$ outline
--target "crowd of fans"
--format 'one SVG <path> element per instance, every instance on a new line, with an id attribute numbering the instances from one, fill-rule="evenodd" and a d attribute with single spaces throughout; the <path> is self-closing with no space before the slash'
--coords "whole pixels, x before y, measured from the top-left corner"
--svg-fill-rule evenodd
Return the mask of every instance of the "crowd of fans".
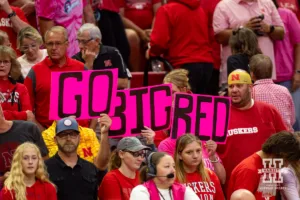
<path id="1" fill-rule="evenodd" d="M 140 199 L 163 200 L 261 200 L 265 199 L 300 200 L 300 5 L 300 0 L 97 0 L 0 0 L 0 200 L 32 200 L 37 199 L 62 200 L 75 199 L 100 200 L 136 200 Z M 137 137 L 108 138 L 113 117 L 103 113 L 96 119 L 77 120 L 73 115 L 56 121 L 49 120 L 51 81 L 51 73 L 89 70 L 118 69 L 118 90 L 129 89 L 131 73 L 142 71 L 156 56 L 166 60 L 175 68 L 166 74 L 163 83 L 172 84 L 172 98 L 177 93 L 227 96 L 231 98 L 230 114 L 226 144 L 217 144 L 214 140 L 202 141 L 192 133 L 187 133 L 176 139 L 169 138 L 170 130 L 154 131 L 148 126 Z"/>

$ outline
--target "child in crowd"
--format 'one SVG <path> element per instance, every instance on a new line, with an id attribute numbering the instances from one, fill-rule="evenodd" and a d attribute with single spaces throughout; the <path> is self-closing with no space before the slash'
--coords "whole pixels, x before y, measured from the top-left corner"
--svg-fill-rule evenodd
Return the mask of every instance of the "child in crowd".
<path id="1" fill-rule="evenodd" d="M 7 178 L 4 183 L 4 187 L 0 194 L 0 200 L 33 200 L 37 199 L 50 200 L 55 200 L 57 199 L 55 186 L 49 181 L 48 174 L 45 167 L 41 154 L 38 147 L 34 144 L 29 142 L 25 142 L 18 147 L 15 152 L 13 158 L 11 166 L 11 170 Z"/>
<path id="2" fill-rule="evenodd" d="M 187 186 L 190 186 L 199 197 L 201 199 L 205 199 L 224 200 L 224 197 L 219 179 L 215 173 L 207 168 L 206 169 L 202 157 L 202 143 L 198 138 L 193 135 L 189 134 L 185 134 L 178 138 L 176 144 L 175 158 L 176 168 L 176 175 L 178 182 L 183 183 Z M 224 173 L 225 175 L 225 168 Z"/>
<path id="3" fill-rule="evenodd" d="M 181 184 L 174 182 L 176 177 L 175 172 L 175 164 L 173 158 L 167 154 L 162 152 L 156 152 L 149 155 L 148 159 L 148 165 L 143 167 L 141 170 L 140 178 L 143 183 L 142 185 L 139 185 L 133 189 L 129 200 L 141 200 L 139 199 L 148 200 L 180 200 L 200 200 L 197 196 L 192 190 L 192 189 Z"/>

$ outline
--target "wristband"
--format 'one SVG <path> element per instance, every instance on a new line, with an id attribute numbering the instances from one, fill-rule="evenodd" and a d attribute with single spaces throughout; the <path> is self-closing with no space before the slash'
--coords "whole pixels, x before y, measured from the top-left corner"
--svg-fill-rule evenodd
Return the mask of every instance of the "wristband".
<path id="1" fill-rule="evenodd" d="M 14 16 L 16 16 L 16 12 L 14 11 L 13 10 L 10 14 L 9 13 L 7 17 L 10 18 Z"/>
<path id="2" fill-rule="evenodd" d="M 219 161 L 219 157 L 217 157 L 216 160 L 211 160 L 209 159 L 211 163 L 218 163 Z"/>

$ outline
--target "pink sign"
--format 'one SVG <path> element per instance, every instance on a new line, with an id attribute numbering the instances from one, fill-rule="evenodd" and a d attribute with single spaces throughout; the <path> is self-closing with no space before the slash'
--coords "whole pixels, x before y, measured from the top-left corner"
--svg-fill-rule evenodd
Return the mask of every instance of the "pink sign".
<path id="1" fill-rule="evenodd" d="M 99 117 L 100 113 L 106 113 L 113 116 L 113 108 L 116 101 L 116 97 L 118 77 L 118 73 L 117 69 L 111 69 L 109 70 L 96 70 L 72 72 L 52 72 L 51 77 L 51 85 L 50 114 L 49 119 L 55 120 L 70 116 L 71 115 L 75 115 L 77 119 L 87 119 Z"/>
<path id="2" fill-rule="evenodd" d="M 150 127 L 151 129 L 155 131 L 167 129 L 170 127 L 171 111 L 172 101 L 171 84 L 165 84 L 161 85 L 133 89 L 127 90 L 122 90 L 117 92 L 117 100 L 115 106 L 114 116 L 112 119 L 113 121 L 110 133 L 109 132 L 110 137 L 123 137 L 132 136 L 141 133 L 141 129 L 145 129 L 144 126 Z"/>
<path id="3" fill-rule="evenodd" d="M 226 142 L 228 124 L 229 120 L 230 108 L 230 98 L 224 97 L 202 95 L 188 94 L 179 93 L 175 95 L 175 102 L 173 116 L 173 122 L 170 136 L 172 139 L 176 139 L 182 135 L 186 133 L 190 133 L 194 135 L 199 136 L 201 140 L 206 141 L 211 139 L 218 143 L 222 144 Z"/>

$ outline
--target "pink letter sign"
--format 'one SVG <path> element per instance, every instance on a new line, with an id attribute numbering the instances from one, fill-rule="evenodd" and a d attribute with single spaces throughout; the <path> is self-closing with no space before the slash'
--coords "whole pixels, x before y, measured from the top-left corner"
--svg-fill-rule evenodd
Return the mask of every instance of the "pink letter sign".
<path id="1" fill-rule="evenodd" d="M 229 120 L 230 104 L 230 98 L 224 97 L 201 95 L 186 94 L 180 93 L 175 95 L 175 106 L 173 114 L 173 121 L 171 133 L 170 138 L 175 139 L 186 133 L 190 133 L 200 137 L 201 140 L 206 141 L 211 139 L 218 143 L 225 143 L 226 141 L 228 124 Z"/>
<path id="2" fill-rule="evenodd" d="M 67 72 L 62 73 L 60 72 L 52 72 L 51 76 L 51 80 L 50 119 L 55 120 L 70 116 L 71 115 L 75 115 L 77 119 L 87 119 L 99 117 L 100 113 L 106 113 L 113 116 L 113 109 L 110 109 L 115 106 L 118 78 L 117 69 L 112 69 L 110 70 L 93 70 L 89 71 Z"/>
<path id="3" fill-rule="evenodd" d="M 163 85 L 153 86 L 149 87 L 145 87 L 127 90 L 122 90 L 117 92 L 117 100 L 115 110 L 115 114 L 112 118 L 113 121 L 111 129 L 109 133 L 109 137 L 126 137 L 135 135 L 141 133 L 141 130 L 146 126 L 150 127 L 151 129 L 155 131 L 167 129 L 170 127 L 171 111 L 172 100 L 171 85 L 169 84 L 165 84 Z"/>

